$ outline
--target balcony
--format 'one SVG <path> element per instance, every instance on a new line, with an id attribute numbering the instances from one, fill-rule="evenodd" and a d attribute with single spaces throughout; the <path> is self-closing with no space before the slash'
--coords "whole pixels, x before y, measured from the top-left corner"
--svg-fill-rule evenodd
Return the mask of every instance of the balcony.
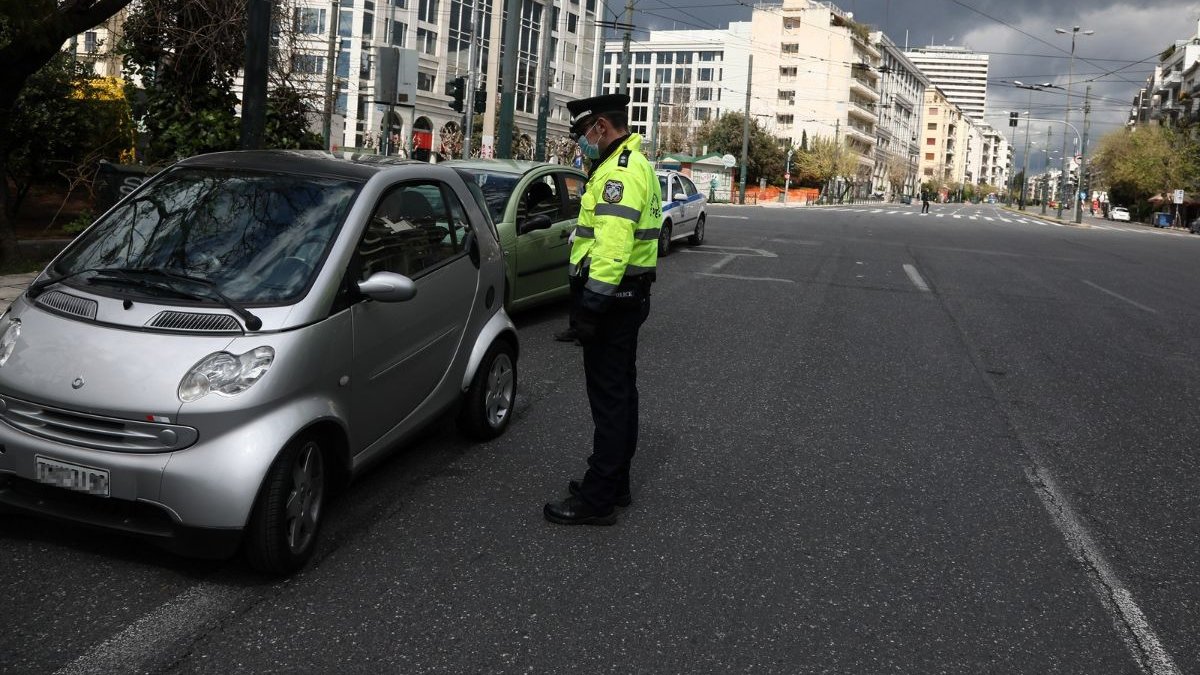
<path id="1" fill-rule="evenodd" d="M 849 103 L 848 108 L 848 113 L 852 115 L 856 115 L 873 123 L 877 120 L 877 113 L 874 105 L 861 101 L 857 101 L 852 99 Z"/>
<path id="2" fill-rule="evenodd" d="M 856 94 L 873 102 L 879 101 L 880 97 L 873 84 L 857 76 L 853 76 L 850 81 L 850 92 Z"/>
<path id="3" fill-rule="evenodd" d="M 855 125 L 849 125 L 843 130 L 848 139 L 857 141 L 866 145 L 873 146 L 876 141 L 873 130 L 866 128 L 861 128 Z"/>

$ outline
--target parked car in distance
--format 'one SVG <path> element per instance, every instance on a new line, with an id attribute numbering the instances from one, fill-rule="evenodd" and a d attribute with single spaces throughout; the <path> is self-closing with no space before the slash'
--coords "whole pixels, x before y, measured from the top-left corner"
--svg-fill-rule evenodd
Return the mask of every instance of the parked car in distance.
<path id="1" fill-rule="evenodd" d="M 1190 221 L 1188 226 L 1190 233 L 1195 234 L 1200 234 L 1200 215 Z"/>
<path id="2" fill-rule="evenodd" d="M 491 218 L 495 223 L 507 261 L 504 303 L 510 312 L 567 295 L 570 236 L 576 225 L 587 177 L 580 171 L 565 165 L 513 160 L 453 160 L 441 164 L 454 168 L 470 184 L 479 189 Z"/>
<path id="3" fill-rule="evenodd" d="M 1124 207 L 1113 207 L 1110 211 L 1109 215 L 1112 220 L 1129 222 L 1131 220 L 1129 210 Z"/>
<path id="4" fill-rule="evenodd" d="M 659 256 L 669 256 L 672 241 L 686 237 L 692 245 L 698 245 L 704 242 L 707 198 L 697 190 L 690 178 L 676 171 L 660 170 L 657 173 L 661 190 L 663 219 L 659 237 Z"/>
<path id="5" fill-rule="evenodd" d="M 913 202 L 913 195 L 901 195 L 900 198 L 900 204 L 911 205 Z"/>
<path id="6" fill-rule="evenodd" d="M 331 489 L 347 482 L 406 438 L 457 406 L 461 429 L 481 439 L 499 436 L 510 422 L 516 391 L 518 340 L 501 300 L 506 274 L 498 235 L 461 174 L 442 165 L 304 151 L 222 152 L 184 160 L 160 173 L 114 206 L 56 257 L 0 321 L 0 510 L 73 521 L 145 538 L 180 552 L 223 558 L 242 548 L 253 568 L 282 575 L 301 569 L 315 548 Z"/>

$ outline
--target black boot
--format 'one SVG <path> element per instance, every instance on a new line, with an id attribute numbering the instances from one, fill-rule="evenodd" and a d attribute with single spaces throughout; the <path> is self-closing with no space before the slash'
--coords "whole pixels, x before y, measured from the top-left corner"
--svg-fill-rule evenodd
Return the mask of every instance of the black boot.
<path id="1" fill-rule="evenodd" d="M 559 502 L 546 503 L 543 512 L 545 519 L 554 523 L 568 525 L 613 525 L 616 521 L 616 513 L 614 507 L 609 507 L 607 512 L 596 509 L 576 496 L 571 496 Z"/>

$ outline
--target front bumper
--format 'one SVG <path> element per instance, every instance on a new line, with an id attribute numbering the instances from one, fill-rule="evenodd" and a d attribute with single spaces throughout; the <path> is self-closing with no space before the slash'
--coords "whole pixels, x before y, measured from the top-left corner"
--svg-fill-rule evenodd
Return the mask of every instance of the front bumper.
<path id="1" fill-rule="evenodd" d="M 236 553 L 242 538 L 242 529 L 188 527 L 173 519 L 167 509 L 152 503 L 90 496 L 42 484 L 10 474 L 0 473 L 0 513 L 37 516 L 120 533 L 149 541 L 170 551 L 186 556 L 217 559 L 230 557 Z"/>

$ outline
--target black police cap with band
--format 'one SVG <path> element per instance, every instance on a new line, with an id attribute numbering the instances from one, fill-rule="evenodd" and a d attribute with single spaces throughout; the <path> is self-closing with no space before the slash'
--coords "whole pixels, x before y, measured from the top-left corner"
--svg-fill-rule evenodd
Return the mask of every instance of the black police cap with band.
<path id="1" fill-rule="evenodd" d="M 612 112 L 625 112 L 630 101 L 630 97 L 625 94 L 608 94 L 599 96 L 567 102 L 567 106 L 571 116 L 571 127 L 570 132 L 573 137 L 577 137 L 587 131 L 587 127 L 593 122 L 593 116 L 603 113 Z"/>

